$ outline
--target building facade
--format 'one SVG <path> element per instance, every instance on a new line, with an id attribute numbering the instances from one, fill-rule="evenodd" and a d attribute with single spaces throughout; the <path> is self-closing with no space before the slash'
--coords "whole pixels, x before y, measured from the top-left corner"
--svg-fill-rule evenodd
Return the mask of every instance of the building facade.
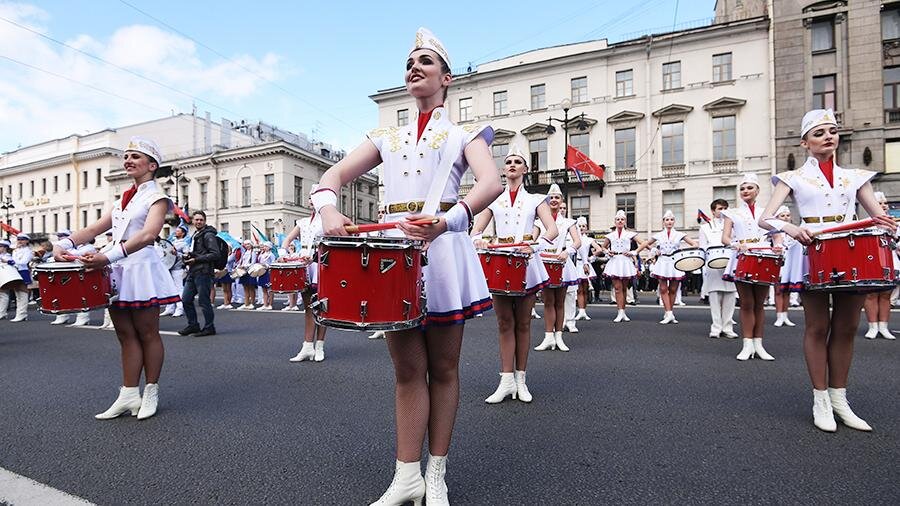
<path id="1" fill-rule="evenodd" d="M 131 136 L 138 135 L 154 139 L 159 144 L 164 157 L 158 176 L 162 189 L 184 209 L 203 209 L 208 214 L 208 223 L 237 237 L 249 237 L 251 224 L 269 235 L 289 229 L 295 220 L 312 213 L 307 201 L 311 185 L 318 182 L 323 172 L 344 155 L 327 145 L 308 141 L 305 136 L 279 130 L 263 123 L 233 123 L 227 120 L 217 123 L 194 115 L 180 114 L 143 123 L 45 142 L 0 155 L 0 200 L 5 208 L 0 211 L 0 219 L 18 229 L 39 237 L 63 228 L 78 229 L 99 218 L 132 183 L 122 169 L 122 150 Z M 344 189 L 339 203 L 343 212 L 356 222 L 365 223 L 377 220 L 377 178 L 367 175 Z M 166 236 L 177 221 L 170 221 L 161 233 Z"/>
<path id="2" fill-rule="evenodd" d="M 480 65 L 476 70 L 455 77 L 446 104 L 454 121 L 461 124 L 490 124 L 497 133 L 492 148 L 498 169 L 513 142 L 530 156 L 531 172 L 525 182 L 530 191 L 546 191 L 551 183 L 559 183 L 566 193 L 571 217 L 586 216 L 592 231 L 611 227 L 616 209 L 625 209 L 630 226 L 642 231 L 659 230 L 664 209 L 675 212 L 679 229 L 697 228 L 696 209 L 707 211 L 713 198 L 724 198 L 733 204 L 741 172 L 759 173 L 763 200 L 770 191 L 769 175 L 773 171 L 769 57 L 769 19 L 765 15 L 742 19 L 610 44 L 603 40 L 539 49 Z M 380 125 L 402 125 L 415 119 L 415 104 L 402 87 L 379 91 L 371 97 L 378 105 Z M 565 141 L 607 168 L 603 181 L 585 174 L 583 188 L 571 171 L 564 170 Z M 470 187 L 472 179 L 465 180 L 461 192 Z"/>
<path id="3" fill-rule="evenodd" d="M 775 127 L 777 171 L 789 170 L 799 167 L 807 157 L 799 142 L 800 121 L 806 111 L 813 108 L 833 108 L 841 125 L 837 161 L 842 166 L 872 170 L 880 173 L 873 181 L 876 190 L 884 191 L 892 203 L 900 205 L 900 2 L 865 0 L 783 1 L 775 0 L 773 13 L 774 63 L 776 111 Z"/>

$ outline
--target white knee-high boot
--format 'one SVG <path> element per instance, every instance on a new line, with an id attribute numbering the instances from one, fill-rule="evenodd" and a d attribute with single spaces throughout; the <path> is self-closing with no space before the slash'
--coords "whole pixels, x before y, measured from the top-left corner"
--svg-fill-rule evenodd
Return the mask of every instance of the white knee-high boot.
<path id="1" fill-rule="evenodd" d="M 16 291 L 16 314 L 14 318 L 9 321 L 14 322 L 18 322 L 27 320 L 28 302 L 29 295 L 27 291 Z"/>
<path id="2" fill-rule="evenodd" d="M 8 309 L 9 301 L 9 293 L 5 290 L 0 290 L 0 320 L 6 318 Z"/>

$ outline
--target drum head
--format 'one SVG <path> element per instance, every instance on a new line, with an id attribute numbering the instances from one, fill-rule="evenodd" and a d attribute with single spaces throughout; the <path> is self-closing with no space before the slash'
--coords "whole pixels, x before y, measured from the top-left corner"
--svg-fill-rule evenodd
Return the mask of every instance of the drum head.
<path id="1" fill-rule="evenodd" d="M 688 256 L 675 261 L 674 266 L 677 270 L 684 272 L 692 272 L 698 269 L 702 268 L 705 262 L 703 258 L 698 256 Z"/>
<path id="2" fill-rule="evenodd" d="M 46 271 L 73 271 L 84 270 L 83 264 L 79 262 L 45 262 L 35 266 L 34 270 L 37 272 Z"/>
<path id="3" fill-rule="evenodd" d="M 418 241 L 405 238 L 385 237 L 336 236 L 322 236 L 317 244 L 334 247 L 360 247 L 365 246 L 373 248 L 386 249 L 403 249 L 412 248 L 421 249 L 424 245 L 424 241 Z"/>
<path id="4" fill-rule="evenodd" d="M 157 251 L 163 264 L 166 269 L 172 269 L 175 265 L 178 259 L 177 256 L 177 251 L 172 243 L 165 239 L 158 239 L 155 245 Z"/>
<path id="5" fill-rule="evenodd" d="M 729 258 L 725 257 L 719 257 L 715 258 L 711 258 L 707 263 L 707 266 L 712 269 L 723 269 L 727 267 L 729 262 Z"/>
<path id="6" fill-rule="evenodd" d="M 264 265 L 257 263 L 251 265 L 247 271 L 248 274 L 253 277 L 259 277 L 265 274 L 267 269 Z"/>

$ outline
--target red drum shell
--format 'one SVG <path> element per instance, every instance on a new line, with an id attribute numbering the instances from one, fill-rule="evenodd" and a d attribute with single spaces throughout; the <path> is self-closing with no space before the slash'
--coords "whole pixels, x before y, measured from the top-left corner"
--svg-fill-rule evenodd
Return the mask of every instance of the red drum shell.
<path id="1" fill-rule="evenodd" d="M 867 229 L 847 233 L 825 234 L 818 236 L 806 250 L 809 263 L 808 274 L 803 278 L 806 290 L 847 291 L 868 291 L 893 288 L 898 278 L 893 266 L 891 246 L 891 238 L 879 229 Z"/>
<path id="2" fill-rule="evenodd" d="M 36 266 L 35 270 L 41 296 L 41 312 L 52 314 L 63 314 L 83 312 L 108 307 L 112 293 L 109 268 L 87 271 L 82 264 L 74 262 L 51 262 Z"/>
<path id="3" fill-rule="evenodd" d="M 271 288 L 272 292 L 277 293 L 291 293 L 303 291 L 307 288 L 307 264 L 300 262 L 280 262 L 269 265 Z"/>
<path id="4" fill-rule="evenodd" d="M 748 251 L 743 253 L 739 254 L 733 276 L 735 282 L 742 282 L 754 284 L 771 285 L 780 283 L 780 271 L 784 261 L 782 255 L 770 252 L 752 251 Z"/>
<path id="5" fill-rule="evenodd" d="M 565 261 L 561 260 L 545 259 L 542 260 L 549 277 L 548 282 L 548 288 L 558 288 L 563 286 L 563 269 Z"/>
<path id="6" fill-rule="evenodd" d="M 323 236 L 318 244 L 318 293 L 312 309 L 318 323 L 330 327 L 357 330 L 400 330 L 418 327 L 424 318 L 425 305 L 422 276 L 423 242 L 403 238 Z"/>
<path id="7" fill-rule="evenodd" d="M 526 279 L 529 254 L 502 250 L 479 250 L 478 254 L 490 293 L 498 295 L 519 296 L 527 294 L 527 283 Z"/>

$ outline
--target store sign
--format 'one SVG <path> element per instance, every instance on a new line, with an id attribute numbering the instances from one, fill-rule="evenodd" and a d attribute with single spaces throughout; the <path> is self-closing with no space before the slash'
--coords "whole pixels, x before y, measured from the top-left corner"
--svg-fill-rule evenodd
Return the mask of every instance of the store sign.
<path id="1" fill-rule="evenodd" d="M 46 197 L 41 197 L 36 199 L 23 201 L 24 206 L 29 207 L 37 205 L 48 204 L 50 201 L 50 199 Z"/>

